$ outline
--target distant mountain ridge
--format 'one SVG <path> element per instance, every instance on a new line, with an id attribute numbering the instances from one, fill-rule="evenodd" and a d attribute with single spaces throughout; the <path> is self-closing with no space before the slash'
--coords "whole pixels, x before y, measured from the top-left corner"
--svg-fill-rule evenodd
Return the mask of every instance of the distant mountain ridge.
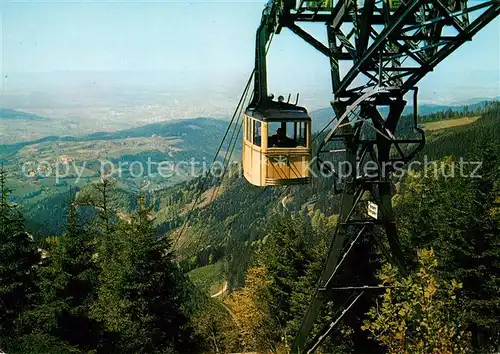
<path id="1" fill-rule="evenodd" d="M 485 106 L 487 102 L 495 101 L 500 98 L 499 96 L 498 98 L 488 100 L 474 101 L 473 103 L 460 105 L 443 105 L 423 104 L 418 106 L 418 115 L 423 116 L 450 109 L 454 112 L 463 110 L 466 105 L 471 112 L 477 108 L 481 108 Z M 334 113 L 332 107 L 315 110 L 310 112 L 313 124 L 313 131 L 317 131 L 321 129 L 333 119 Z M 403 111 L 403 115 L 412 114 L 413 112 L 413 106 L 408 104 Z M 387 109 L 381 109 L 381 114 L 387 114 Z"/>
<path id="2" fill-rule="evenodd" d="M 202 135 L 210 134 L 210 132 L 218 131 L 227 127 L 227 122 L 219 119 L 204 117 L 183 119 L 161 122 L 148 124 L 146 125 L 110 133 L 108 132 L 100 132 L 89 134 L 82 139 L 88 140 L 99 139 L 109 140 L 137 137 L 150 137 L 153 135 L 164 137 L 177 136 L 186 136 L 196 131 Z"/>
<path id="3" fill-rule="evenodd" d="M 205 117 L 180 119 L 148 124 L 146 125 L 114 132 L 96 132 L 81 137 L 67 136 L 48 136 L 35 140 L 27 141 L 11 144 L 0 144 L 0 154 L 9 154 L 16 151 L 25 146 L 46 142 L 64 141 L 68 142 L 75 141 L 108 140 L 113 140 L 129 138 L 150 137 L 154 135 L 160 137 L 182 137 L 183 141 L 184 147 L 195 150 L 204 144 L 208 144 L 209 148 L 207 150 L 211 151 L 213 146 L 217 146 L 228 124 L 227 120 Z M 466 106 L 472 111 L 479 107 L 484 107 L 488 101 L 485 100 L 467 105 L 457 106 L 437 105 L 424 104 L 419 106 L 419 115 L 423 116 L 445 110 L 460 111 Z M 324 108 L 310 112 L 314 132 L 321 130 L 325 125 L 329 123 L 334 116 L 332 108 Z M 0 109 L 0 119 L 49 120 L 49 118 L 42 117 L 20 111 L 5 109 Z M 409 114 L 413 112 L 413 106 L 407 106 L 402 114 Z"/>
<path id="4" fill-rule="evenodd" d="M 28 113 L 16 110 L 15 110 L 0 108 L 0 118 L 1 120 L 6 119 L 27 120 L 32 121 L 47 121 L 51 119 L 44 117 L 33 114 Z"/>
<path id="5" fill-rule="evenodd" d="M 79 137 L 69 136 L 48 136 L 36 140 L 19 142 L 19 143 L 0 145 L 0 154 L 7 154 L 14 153 L 25 146 L 47 142 L 76 142 L 98 140 L 116 140 L 130 138 L 153 137 L 151 136 L 166 137 L 180 137 L 183 141 L 183 147 L 187 150 L 193 149 L 194 150 L 198 149 L 202 146 L 207 146 L 206 151 L 212 151 L 212 147 L 216 148 L 222 135 L 227 127 L 228 122 L 224 120 L 204 117 L 174 120 L 150 124 L 115 132 L 98 132 Z"/>

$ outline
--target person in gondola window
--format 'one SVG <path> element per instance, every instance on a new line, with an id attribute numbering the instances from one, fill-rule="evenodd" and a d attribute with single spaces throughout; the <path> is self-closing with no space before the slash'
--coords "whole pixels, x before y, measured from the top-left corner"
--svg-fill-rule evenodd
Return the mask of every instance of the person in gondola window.
<path id="1" fill-rule="evenodd" d="M 278 128 L 276 131 L 276 134 L 272 135 L 269 140 L 268 146 L 271 147 L 295 147 L 297 146 L 296 142 L 292 139 L 288 138 L 282 128 Z"/>

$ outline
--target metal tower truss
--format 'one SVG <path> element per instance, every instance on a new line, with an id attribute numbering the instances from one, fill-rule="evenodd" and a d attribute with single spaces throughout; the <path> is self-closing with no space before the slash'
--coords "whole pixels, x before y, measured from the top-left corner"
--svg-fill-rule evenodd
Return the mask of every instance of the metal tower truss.
<path id="1" fill-rule="evenodd" d="M 498 15 L 500 6 L 499 1 L 435 0 L 371 0 L 309 1 L 299 0 L 295 7 L 292 1 L 285 0 L 275 5 L 280 7 L 279 27 L 286 27 L 309 43 L 315 48 L 330 58 L 331 64 L 333 92 L 336 99 L 352 99 L 360 95 L 366 87 L 387 86 L 398 86 L 404 94 L 440 62 L 466 41 L 471 40 L 474 35 Z M 329 46 L 325 45 L 299 26 L 299 22 L 318 22 L 326 24 Z M 345 75 L 340 74 L 339 61 L 351 62 L 351 67 Z"/>
<path id="2" fill-rule="evenodd" d="M 405 263 L 399 243 L 391 202 L 392 191 L 391 174 L 414 158 L 425 144 L 424 133 L 417 124 L 417 83 L 438 64 L 500 14 L 500 1 L 434 0 L 315 0 L 272 0 L 267 5 L 268 13 L 272 14 L 272 26 L 277 34 L 283 28 L 288 28 L 330 59 L 333 99 L 331 103 L 335 113 L 330 129 L 324 136 L 318 152 L 318 165 L 323 172 L 330 172 L 341 184 L 342 204 L 338 223 L 317 288 L 292 347 L 292 353 L 313 352 L 345 313 L 367 290 L 378 286 L 345 286 L 341 289 L 353 291 L 339 317 L 314 340 L 308 339 L 323 306 L 331 297 L 332 292 L 340 289 L 334 278 L 341 270 L 342 263 L 361 236 L 369 235 L 385 257 L 405 272 Z M 320 22 L 326 25 L 327 46 L 299 26 L 304 22 Z M 412 132 L 400 129 L 401 117 L 406 104 L 405 97 L 413 98 L 413 117 L 403 124 Z M 339 170 L 334 167 L 335 160 L 344 162 Z M 348 69 L 342 72 L 339 62 L 344 62 Z"/>

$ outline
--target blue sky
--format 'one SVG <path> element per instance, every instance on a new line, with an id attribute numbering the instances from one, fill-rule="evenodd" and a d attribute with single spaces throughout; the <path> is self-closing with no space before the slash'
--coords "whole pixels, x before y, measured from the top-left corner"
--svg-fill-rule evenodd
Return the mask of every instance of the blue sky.
<path id="1" fill-rule="evenodd" d="M 85 2 L 46 2 L 38 1 L 22 2 L 2 1 L 2 77 L 24 73 L 47 73 L 65 71 L 153 71 L 178 72 L 171 83 L 174 87 L 177 81 L 192 82 L 197 85 L 229 85 L 233 82 L 244 82 L 253 68 L 255 33 L 265 1 L 191 1 L 133 2 L 119 1 Z M 476 97 L 500 96 L 500 18 L 494 22 L 440 65 L 421 83 L 423 100 L 445 102 L 457 102 Z M 330 91 L 328 60 L 296 36 L 286 30 L 276 37 L 269 54 L 269 82 L 271 91 L 282 93 L 299 92 L 306 97 L 329 95 Z M 323 25 L 311 29 L 319 36 L 323 35 Z"/>

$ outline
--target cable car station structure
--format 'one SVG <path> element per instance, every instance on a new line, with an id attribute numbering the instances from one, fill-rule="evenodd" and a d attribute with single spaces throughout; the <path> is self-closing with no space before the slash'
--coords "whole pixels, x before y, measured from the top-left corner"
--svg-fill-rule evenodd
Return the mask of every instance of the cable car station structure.
<path id="1" fill-rule="evenodd" d="M 244 115 L 243 166 L 247 180 L 255 185 L 264 186 L 309 183 L 310 177 L 306 164 L 311 160 L 311 132 L 310 119 L 305 109 L 282 99 L 276 101 L 267 93 L 266 53 L 271 37 L 286 27 L 329 59 L 333 97 L 331 103 L 335 116 L 322 134 L 316 161 L 320 171 L 327 172 L 341 182 L 335 188 L 342 193 L 342 204 L 337 227 L 315 292 L 292 346 L 292 353 L 313 353 L 347 310 L 351 308 L 369 287 L 348 287 L 353 293 L 341 315 L 316 338 L 309 337 L 323 306 L 335 289 L 335 275 L 340 272 L 342 263 L 358 239 L 364 235 L 370 235 L 381 252 L 404 273 L 405 265 L 393 216 L 391 174 L 397 166 L 402 166 L 412 160 L 425 144 L 424 132 L 417 125 L 417 83 L 437 65 L 499 15 L 500 1 L 434 0 L 337 0 L 307 1 L 271 0 L 266 4 L 256 38 L 256 44 L 253 98 Z M 409 96 L 413 100 L 412 137 L 398 135 L 398 127 Z M 315 22 L 325 24 L 328 46 L 318 40 L 302 28 L 301 23 Z M 294 142 L 287 146 L 274 146 L 269 136 L 272 122 L 279 122 L 279 129 Z M 348 168 L 337 170 L 327 163 L 338 159 L 347 163 Z M 348 70 L 341 72 L 340 62 L 345 62 Z M 368 172 L 364 167 L 369 160 L 372 167 Z M 285 160 L 277 161 L 275 156 L 286 156 Z"/>

